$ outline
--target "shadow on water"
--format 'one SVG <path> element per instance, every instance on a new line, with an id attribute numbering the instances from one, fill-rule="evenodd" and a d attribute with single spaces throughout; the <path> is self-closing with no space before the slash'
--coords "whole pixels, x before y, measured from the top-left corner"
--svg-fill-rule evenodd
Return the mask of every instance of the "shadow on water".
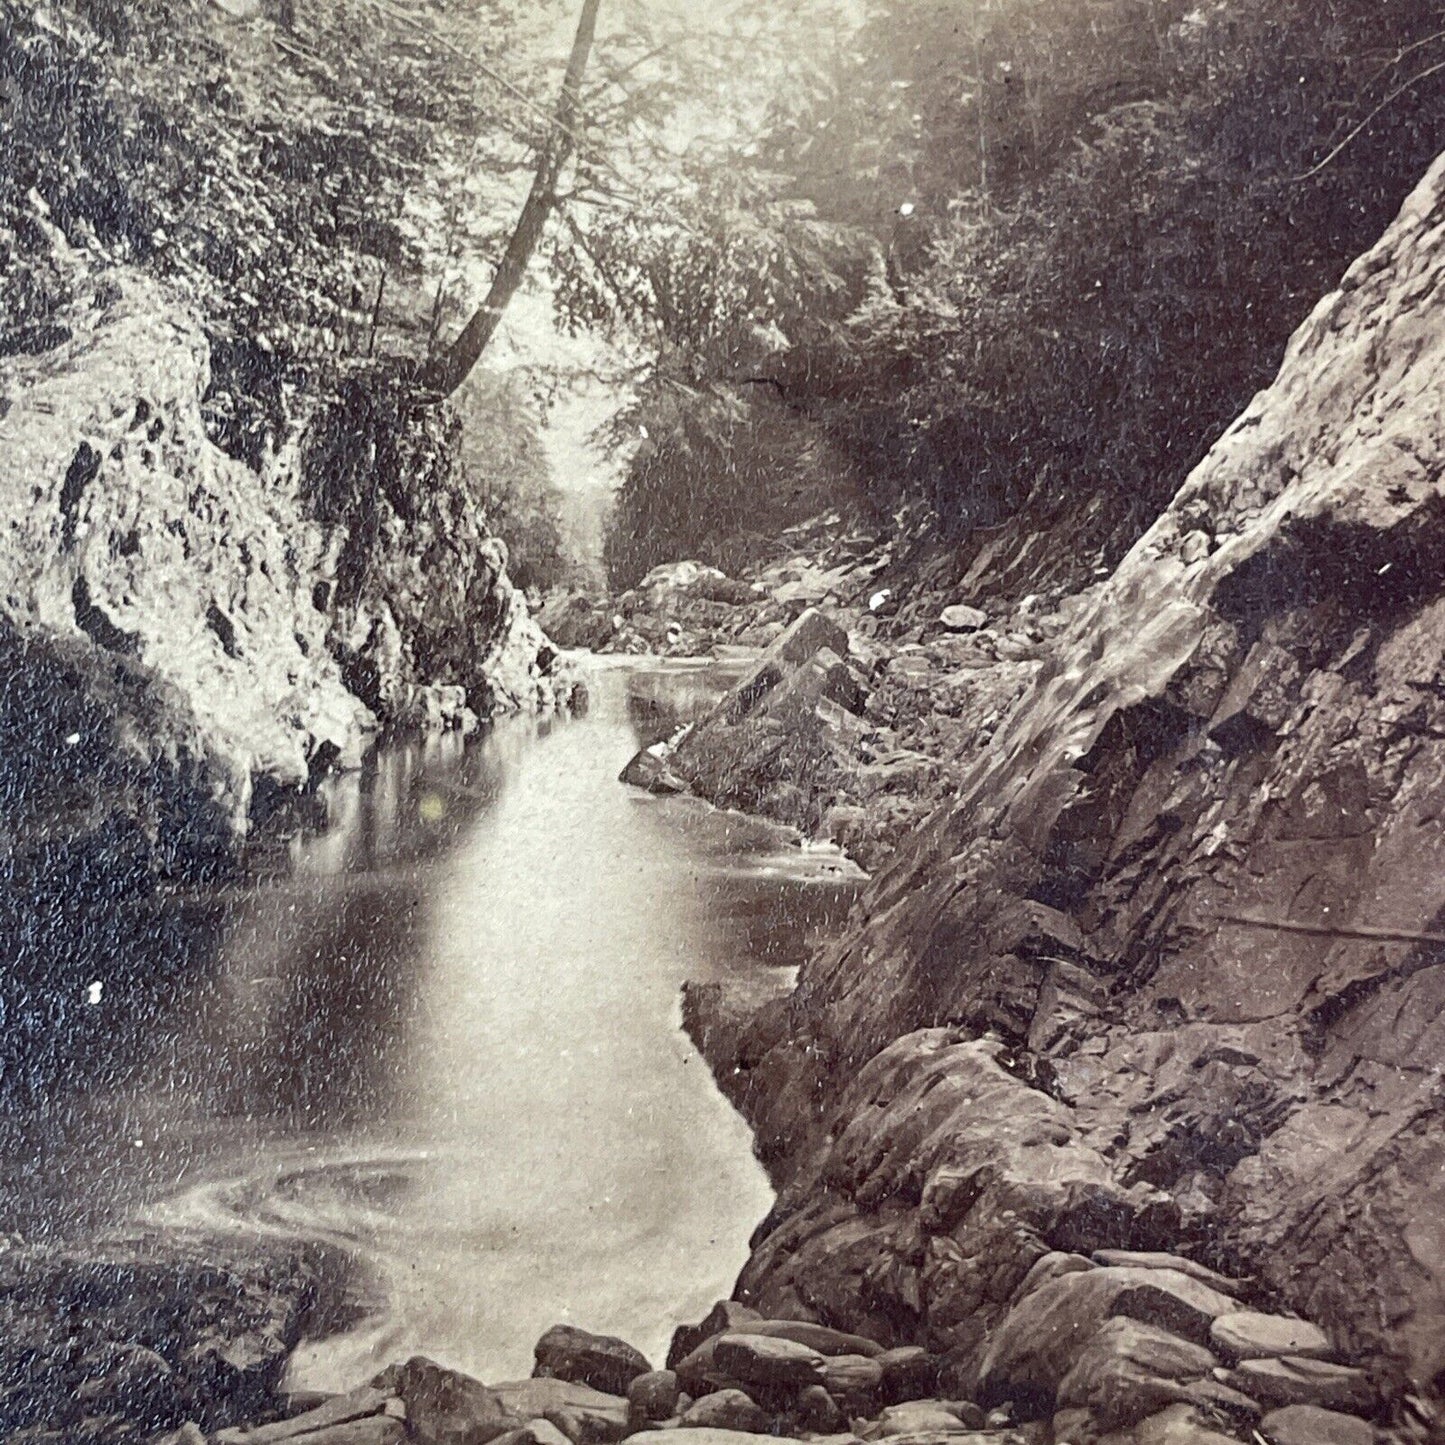
<path id="1" fill-rule="evenodd" d="M 466 748 L 455 740 L 390 747 L 328 789 L 329 827 L 259 855 L 247 877 L 230 886 L 121 900 L 71 899 L 32 936 L 36 952 L 70 943 L 63 967 L 6 1007 L 29 1022 L 7 1034 L 8 1124 L 4 1207 L 21 1232 L 63 1235 L 123 1222 L 320 1243 L 356 1265 L 331 1321 L 292 1361 L 296 1384 L 349 1387 L 393 1357 L 419 1349 L 485 1377 L 528 1373 L 531 1343 L 549 1324 L 568 1319 L 663 1349 L 670 1321 L 699 1312 L 730 1287 L 750 1230 L 772 1201 L 745 1127 L 723 1100 L 679 1023 L 683 980 L 723 980 L 766 994 L 784 986 L 819 934 L 839 925 L 858 883 L 836 855 L 800 849 L 772 826 L 689 803 L 648 798 L 616 783 L 617 773 L 654 724 L 635 709 L 640 694 L 682 714 L 705 706 L 725 680 L 688 669 L 599 669 L 586 719 L 503 723 Z"/>

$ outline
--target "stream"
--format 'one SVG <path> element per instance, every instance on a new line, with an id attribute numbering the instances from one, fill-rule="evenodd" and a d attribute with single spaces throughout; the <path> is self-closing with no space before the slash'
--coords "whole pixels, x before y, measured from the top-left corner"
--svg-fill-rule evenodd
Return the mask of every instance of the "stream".
<path id="1" fill-rule="evenodd" d="M 683 980 L 720 981 L 763 998 L 783 989 L 820 934 L 840 926 L 860 876 L 836 852 L 802 847 L 777 828 L 686 800 L 650 798 L 616 782 L 630 754 L 712 703 L 731 678 L 714 667 L 593 660 L 586 717 L 503 721 L 467 745 L 452 736 L 379 748 L 363 771 L 327 784 L 328 826 L 292 841 L 282 862 L 234 887 L 167 898 L 145 926 L 187 961 L 158 982 L 136 967 L 87 983 L 92 1065 L 60 1079 L 2 1182 L 29 1229 L 62 1237 L 119 1221 L 327 1243 L 354 1263 L 345 1328 L 303 1344 L 290 1366 L 293 1387 L 342 1390 L 416 1351 L 487 1380 L 528 1375 L 533 1341 L 558 1321 L 624 1336 L 658 1359 L 674 1323 L 697 1317 L 728 1291 L 772 1195 L 744 1124 L 723 1098 L 680 1023 Z"/>

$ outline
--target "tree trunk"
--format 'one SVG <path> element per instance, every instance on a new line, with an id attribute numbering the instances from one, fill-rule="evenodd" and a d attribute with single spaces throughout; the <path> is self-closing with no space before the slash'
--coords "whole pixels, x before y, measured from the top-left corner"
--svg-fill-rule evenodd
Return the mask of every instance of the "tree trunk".
<path id="1" fill-rule="evenodd" d="M 533 181 L 518 220 L 485 299 L 445 354 L 423 371 L 423 382 L 448 396 L 464 382 L 490 343 L 508 303 L 518 290 L 556 202 L 556 187 L 562 170 L 575 149 L 581 84 L 593 43 L 600 0 L 583 0 L 582 10 L 549 135 L 544 144 Z"/>

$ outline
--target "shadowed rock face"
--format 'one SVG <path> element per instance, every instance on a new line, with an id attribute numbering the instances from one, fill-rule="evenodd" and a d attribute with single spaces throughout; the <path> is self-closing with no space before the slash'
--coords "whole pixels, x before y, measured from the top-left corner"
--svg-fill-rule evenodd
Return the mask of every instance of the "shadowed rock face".
<path id="1" fill-rule="evenodd" d="M 923 1331 L 961 1344 L 925 1281 L 938 1271 L 929 1181 L 940 1138 L 957 1140 L 949 1169 L 984 1171 L 991 1183 L 958 1203 L 965 1235 L 990 1212 L 989 1195 L 1034 1181 L 1033 1164 L 993 1160 L 984 1138 L 1022 1117 L 1017 1100 L 971 1096 L 924 1138 L 860 1088 L 856 1071 L 885 1048 L 892 1094 L 918 1087 L 938 1064 L 934 1035 L 888 1048 L 910 1031 L 955 1025 L 962 1039 L 989 1029 L 1028 1062 L 1017 1088 L 1045 1101 L 1109 1190 L 1147 1188 L 1173 1201 L 1183 1238 L 1255 1273 L 1352 1351 L 1373 1355 L 1383 1380 L 1431 1385 L 1445 1362 L 1445 1195 L 1437 1081 L 1445 987 L 1445 945 L 1397 935 L 1445 933 L 1445 574 L 1445 161 L 1425 178 L 1379 246 L 1359 260 L 1292 339 L 1275 384 L 1258 396 L 1046 656 L 1036 681 L 993 738 L 968 760 L 959 794 L 878 873 L 846 938 L 805 967 L 785 1020 L 759 1020 L 738 1094 L 791 1188 L 744 1277 L 745 1296 L 793 1305 L 838 1327 Z M 839 1152 L 858 1129 L 881 1131 L 896 1189 L 870 1194 L 851 1184 L 819 1201 L 807 1185 L 836 1177 Z M 776 1246 L 783 1236 L 869 1284 L 855 1310 L 805 1297 L 796 1251 Z M 1000 1252 L 951 1229 L 957 1273 L 981 1272 Z M 889 1260 L 909 1260 L 913 1286 L 878 1288 Z"/>

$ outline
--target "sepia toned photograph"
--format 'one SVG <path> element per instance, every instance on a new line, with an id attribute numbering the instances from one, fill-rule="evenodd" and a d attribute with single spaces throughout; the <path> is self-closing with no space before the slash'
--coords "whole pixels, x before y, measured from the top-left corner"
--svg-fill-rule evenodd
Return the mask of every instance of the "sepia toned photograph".
<path id="1" fill-rule="evenodd" d="M 0 1441 L 31 1445 L 1445 1445 L 1445 0 L 0 0 Z"/>

